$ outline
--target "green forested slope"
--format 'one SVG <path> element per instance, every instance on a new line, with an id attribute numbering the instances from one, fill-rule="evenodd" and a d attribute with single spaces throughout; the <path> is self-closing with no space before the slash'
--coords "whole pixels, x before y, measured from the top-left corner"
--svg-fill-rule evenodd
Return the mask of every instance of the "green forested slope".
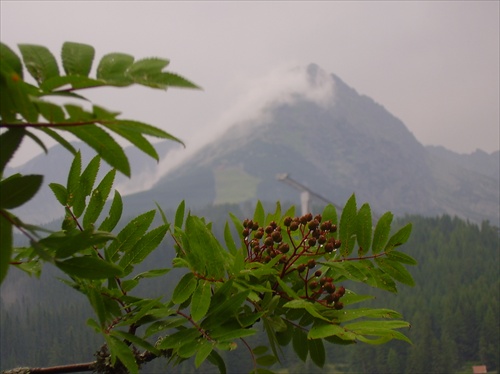
<path id="1" fill-rule="evenodd" d="M 420 265 L 410 268 L 417 285 L 412 288 L 401 285 L 397 295 L 378 292 L 374 304 L 403 312 L 405 320 L 412 322 L 412 328 L 407 332 L 414 344 L 399 342 L 374 347 L 363 344 L 345 347 L 336 345 L 327 346 L 327 366 L 322 370 L 301 361 L 291 352 L 284 360 L 285 372 L 315 372 L 420 373 L 452 373 L 471 363 L 484 364 L 492 371 L 499 369 L 499 294 L 500 290 L 499 271 L 499 230 L 485 222 L 480 226 L 447 216 L 436 218 L 410 216 L 398 221 L 402 225 L 408 221 L 413 222 L 413 232 L 405 251 L 417 259 Z M 27 282 L 24 275 L 10 279 L 2 287 L 1 322 L 1 352 L 0 363 L 2 369 L 18 366 L 40 366 L 93 360 L 92 354 L 102 343 L 84 323 L 92 313 L 85 305 L 84 297 L 53 279 L 54 273 L 47 265 L 44 277 L 49 284 L 33 290 L 37 281 Z M 220 224 L 226 221 L 228 210 L 244 215 L 237 206 L 218 206 L 200 212 L 214 222 L 215 231 L 221 233 Z M 227 355 L 229 373 L 243 372 L 251 359 L 242 347 L 239 353 Z M 157 251 L 145 266 L 156 266 L 170 262 L 173 250 L 166 245 Z M 142 292 L 156 294 L 168 293 L 175 284 L 156 283 L 152 280 Z M 165 372 L 165 362 L 154 362 L 145 367 L 145 372 Z M 6 299 L 6 287 L 15 287 L 17 294 Z M 363 292 L 360 284 L 344 284 L 348 288 Z M 174 372 L 192 372 L 193 367 L 188 364 Z"/>

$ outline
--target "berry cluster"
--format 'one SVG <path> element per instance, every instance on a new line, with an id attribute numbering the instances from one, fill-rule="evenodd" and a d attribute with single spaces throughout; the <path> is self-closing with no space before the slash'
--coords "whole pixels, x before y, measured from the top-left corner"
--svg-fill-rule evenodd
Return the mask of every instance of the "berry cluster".
<path id="1" fill-rule="evenodd" d="M 242 233 L 247 249 L 247 262 L 267 263 L 278 257 L 276 265 L 280 270 L 282 280 L 286 276 L 296 271 L 304 284 L 305 294 L 304 298 L 316 301 L 336 309 L 342 309 L 343 305 L 339 300 L 345 293 L 344 287 L 336 287 L 331 277 L 323 276 L 321 270 L 314 270 L 317 266 L 315 258 L 330 254 L 341 247 L 341 242 L 334 237 L 337 227 L 328 220 L 322 221 L 321 215 L 314 216 L 310 213 L 299 217 L 286 217 L 283 221 L 283 230 L 287 233 L 282 233 L 282 227 L 272 220 L 266 227 L 261 227 L 258 223 L 248 219 L 244 220 Z M 286 240 L 282 237 L 287 236 Z"/>

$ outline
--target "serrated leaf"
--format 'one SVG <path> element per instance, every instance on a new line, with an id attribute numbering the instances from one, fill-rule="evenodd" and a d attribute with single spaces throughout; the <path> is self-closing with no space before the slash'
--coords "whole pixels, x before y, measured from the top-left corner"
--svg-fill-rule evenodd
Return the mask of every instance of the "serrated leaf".
<path id="1" fill-rule="evenodd" d="M 146 232 L 151 224 L 156 214 L 155 210 L 151 210 L 138 216 L 129 222 L 120 232 L 117 236 L 116 240 L 112 243 L 110 245 L 107 252 L 111 259 L 115 260 L 115 255 L 119 252 L 127 252 L 131 250 L 137 242 Z"/>
<path id="2" fill-rule="evenodd" d="M 203 341 L 199 347 L 198 351 L 195 358 L 195 367 L 198 369 L 203 362 L 205 361 L 212 351 L 214 347 L 212 344 L 206 341 Z"/>
<path id="3" fill-rule="evenodd" d="M 161 269 L 156 269 L 150 270 L 140 273 L 133 278 L 137 280 L 144 278 L 152 278 L 164 275 L 168 273 L 171 269 L 169 268 L 163 268 Z"/>
<path id="4" fill-rule="evenodd" d="M 74 157 L 68 174 L 67 183 L 67 189 L 68 199 L 66 203 L 70 208 L 73 204 L 76 195 L 84 193 L 83 191 L 79 191 L 81 188 L 80 184 L 81 164 L 81 154 L 79 150 Z M 79 214 L 74 214 L 78 217 L 79 217 Z"/>
<path id="5" fill-rule="evenodd" d="M 309 353 L 309 347 L 307 339 L 307 335 L 303 330 L 299 328 L 295 328 L 294 331 L 292 341 L 292 346 L 295 352 L 300 359 L 304 362 L 306 361 L 308 353 Z"/>
<path id="6" fill-rule="evenodd" d="M 63 261 L 57 260 L 55 262 L 56 266 L 69 275 L 87 279 L 103 279 L 117 276 L 121 276 L 123 272 L 121 268 L 115 265 L 100 259 L 88 256 L 84 256 L 80 257 L 74 257 Z"/>
<path id="7" fill-rule="evenodd" d="M 47 127 L 37 128 L 55 140 L 61 145 L 68 150 L 71 154 L 76 155 L 76 149 L 65 139 L 56 132 L 51 129 Z"/>
<path id="8" fill-rule="evenodd" d="M 234 256 L 236 256 L 238 251 L 233 239 L 229 224 L 226 221 L 224 228 L 224 239 L 227 247 L 230 253 Z"/>
<path id="9" fill-rule="evenodd" d="M 389 252 L 393 250 L 394 248 L 403 244 L 406 243 L 410 236 L 412 229 L 412 224 L 408 223 L 391 237 L 385 247 L 385 252 Z"/>
<path id="10" fill-rule="evenodd" d="M 4 122 L 18 121 L 18 117 L 17 114 L 20 114 L 27 122 L 36 122 L 38 118 L 38 112 L 31 99 L 34 96 L 38 95 L 38 89 L 28 84 L 22 80 L 18 74 L 7 65 L 2 63 L 0 66 L 0 91 L 7 93 L 0 95 L 0 114 Z"/>
<path id="11" fill-rule="evenodd" d="M 64 91 L 53 91 L 56 89 L 68 85 L 70 85 L 73 90 L 103 86 L 107 83 L 100 80 L 98 80 L 79 75 L 68 75 L 64 76 L 56 76 L 48 79 L 43 82 L 39 87 L 46 92 L 46 95 L 68 96 L 86 100 L 85 98 L 72 92 Z"/>
<path id="12" fill-rule="evenodd" d="M 39 84 L 49 78 L 59 75 L 59 69 L 55 58 L 47 48 L 43 46 L 27 44 L 18 44 L 26 68 L 30 74 Z"/>
<path id="13" fill-rule="evenodd" d="M 315 339 L 311 340 L 307 340 L 308 348 L 310 356 L 312 360 L 315 364 L 321 368 L 324 366 L 326 358 L 325 349 L 323 343 L 321 339 Z"/>
<path id="14" fill-rule="evenodd" d="M 181 304 L 187 300 L 193 293 L 196 288 L 197 284 L 197 280 L 193 274 L 190 272 L 184 275 L 180 280 L 173 292 L 172 298 L 172 302 L 176 304 Z"/>
<path id="15" fill-rule="evenodd" d="M 324 209 L 322 213 L 322 220 L 325 221 L 330 220 L 333 225 L 337 225 L 337 219 L 338 221 L 337 212 L 335 206 L 331 204 L 328 204 Z"/>
<path id="16" fill-rule="evenodd" d="M 7 214 L 6 212 L 2 211 L 0 215 L 0 284 L 2 283 L 6 276 L 8 269 L 10 265 L 10 258 L 12 253 L 13 241 L 13 228 L 11 222 L 6 218 Z"/>
<path id="17" fill-rule="evenodd" d="M 386 212 L 378 221 L 375 229 L 373 239 L 372 250 L 373 254 L 377 254 L 383 251 L 389 237 L 393 215 L 391 212 Z"/>
<path id="18" fill-rule="evenodd" d="M 111 233 L 94 231 L 91 228 L 83 231 L 75 230 L 68 232 L 59 232 L 51 235 L 40 240 L 39 243 L 44 246 L 56 250 L 55 256 L 58 258 L 63 258 L 68 257 L 80 251 L 95 245 L 104 243 L 110 240 L 114 239 L 114 237 Z"/>
<path id="19" fill-rule="evenodd" d="M 341 242 L 340 253 L 345 257 L 349 256 L 353 249 L 351 237 L 355 234 L 356 224 L 356 217 L 357 213 L 356 200 L 354 193 L 349 199 L 346 204 L 342 212 L 340 220 L 339 229 L 339 238 Z"/>
<path id="20" fill-rule="evenodd" d="M 89 228 L 94 225 L 101 213 L 107 200 L 113 184 L 116 172 L 113 168 L 110 172 L 108 172 L 101 182 L 93 191 L 88 205 L 83 218 L 83 225 L 84 229 Z"/>
<path id="21" fill-rule="evenodd" d="M 98 229 L 104 231 L 110 232 L 115 228 L 119 221 L 121 217 L 123 209 L 123 204 L 120 193 L 115 190 L 114 196 L 109 212 L 107 216 L 101 224 Z"/>
<path id="22" fill-rule="evenodd" d="M 105 81 L 107 84 L 117 86 L 127 86 L 133 83 L 133 80 L 124 74 L 134 61 L 134 57 L 130 55 L 121 53 L 111 53 L 102 57 L 99 63 L 96 74 L 98 79 Z"/>
<path id="23" fill-rule="evenodd" d="M 253 218 L 254 223 L 259 223 L 260 225 L 264 225 L 266 224 L 265 219 L 265 211 L 263 206 L 261 202 L 259 200 L 256 205 L 256 206 Z"/>
<path id="24" fill-rule="evenodd" d="M 207 313 L 210 305 L 211 299 L 211 283 L 205 280 L 199 280 L 198 285 L 193 294 L 191 304 L 191 315 L 192 319 L 196 322 L 202 319 Z"/>
<path id="25" fill-rule="evenodd" d="M 329 324 L 321 322 L 316 322 L 310 330 L 307 336 L 308 339 L 320 339 L 325 338 L 329 336 L 335 335 L 339 336 L 346 335 L 345 329 L 338 325 L 333 324 Z"/>
<path id="26" fill-rule="evenodd" d="M 125 253 L 119 264 L 120 266 L 124 268 L 127 274 L 130 273 L 132 265 L 142 262 L 154 249 L 158 247 L 168 231 L 168 225 L 162 225 L 152 230 L 139 239 L 135 245 L 129 250 Z"/>
<path id="27" fill-rule="evenodd" d="M 35 100 L 34 102 L 40 114 L 51 124 L 63 122 L 65 118 L 65 114 L 63 110 L 60 106 L 53 103 L 41 100 Z"/>
<path id="28" fill-rule="evenodd" d="M 33 133 L 31 131 L 27 130 L 26 132 L 26 136 L 32 139 L 36 144 L 40 146 L 40 147 L 44 152 L 46 154 L 48 153 L 48 149 L 47 148 L 41 139 Z"/>
<path id="29" fill-rule="evenodd" d="M 359 246 L 358 255 L 362 256 L 369 251 L 371 245 L 372 235 L 372 218 L 371 209 L 369 205 L 365 202 L 359 210 L 356 217 L 356 238 Z"/>
<path id="30" fill-rule="evenodd" d="M 68 192 L 65 187 L 61 184 L 57 183 L 50 183 L 49 186 L 57 200 L 62 206 L 66 206 L 66 201 L 68 201 Z"/>
<path id="31" fill-rule="evenodd" d="M 13 50 L 3 43 L 0 43 L 0 59 L 2 60 L 2 64 L 8 65 L 20 78 L 23 78 L 23 68 L 21 60 Z"/>
<path id="32" fill-rule="evenodd" d="M 13 209 L 24 204 L 32 198 L 37 192 L 41 186 L 43 181 L 43 175 L 24 175 L 6 179 L 0 181 L 0 209 Z"/>
<path id="33" fill-rule="evenodd" d="M 98 126 L 88 124 L 90 125 L 78 126 L 60 126 L 59 129 L 67 131 L 71 133 L 91 147 L 110 165 L 130 178 L 130 165 L 122 147 L 105 131 Z"/>
<path id="34" fill-rule="evenodd" d="M 398 262 L 407 264 L 412 265 L 416 265 L 418 264 L 416 260 L 412 257 L 404 253 L 394 250 L 387 254 L 387 258 Z"/>
<path id="35" fill-rule="evenodd" d="M 62 47 L 61 55 L 63 67 L 67 75 L 77 75 L 88 76 L 90 72 L 95 53 L 94 47 L 85 44 L 70 42 L 65 42 Z"/>
<path id="36" fill-rule="evenodd" d="M 181 228 L 183 224 L 184 220 L 185 210 L 185 202 L 183 199 L 177 208 L 175 215 L 175 219 L 174 221 L 175 227 L 177 227 Z"/>
<path id="37" fill-rule="evenodd" d="M 406 268 L 398 262 L 387 258 L 376 258 L 375 261 L 378 265 L 380 269 L 389 275 L 396 280 L 404 284 L 411 286 L 415 285 L 413 278 Z"/>
<path id="38" fill-rule="evenodd" d="M 103 299 L 103 295 L 94 287 L 87 287 L 85 291 L 90 303 L 100 322 L 100 326 L 96 326 L 100 331 L 104 326 L 106 322 L 106 307 Z"/>
<path id="39" fill-rule="evenodd" d="M 130 348 L 124 342 L 117 338 L 108 334 L 105 334 L 106 341 L 111 354 L 112 360 L 112 364 L 115 365 L 116 363 L 116 359 L 119 359 L 120 361 L 127 369 L 131 374 L 138 374 L 139 370 L 138 366 L 135 360 L 135 357 Z"/>
<path id="40" fill-rule="evenodd" d="M 27 132 L 23 129 L 10 128 L 5 132 L 0 135 L 0 144 L 2 145 L 0 148 L 0 175 L 2 175 L 6 165 L 9 162 L 21 143 L 22 140 L 26 133 Z"/>

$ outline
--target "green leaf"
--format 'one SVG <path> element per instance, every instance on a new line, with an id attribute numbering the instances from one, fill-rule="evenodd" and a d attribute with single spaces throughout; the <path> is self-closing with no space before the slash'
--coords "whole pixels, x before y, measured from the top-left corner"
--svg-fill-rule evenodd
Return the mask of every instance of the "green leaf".
<path id="1" fill-rule="evenodd" d="M 5 64 L 1 63 L 0 66 L 0 91 L 7 93 L 0 95 L 0 114 L 4 122 L 17 122 L 19 113 L 27 122 L 36 122 L 38 118 L 38 112 L 31 98 L 38 95 L 38 89 L 24 82 L 15 71 Z"/>
<path id="2" fill-rule="evenodd" d="M 415 285 L 414 281 L 411 275 L 405 267 L 398 262 L 387 258 L 379 258 L 381 257 L 375 259 L 375 261 L 381 269 L 383 271 L 389 275 L 396 280 L 404 284 L 411 286 Z"/>
<path id="3" fill-rule="evenodd" d="M 46 92 L 46 95 L 53 95 L 64 96 L 68 95 L 71 97 L 87 100 L 85 98 L 79 95 L 66 91 L 53 91 L 56 89 L 63 86 L 70 85 L 73 90 L 80 89 L 96 87 L 102 86 L 106 84 L 104 81 L 98 80 L 79 75 L 69 75 L 65 76 L 58 76 L 50 78 L 44 81 L 39 87 Z"/>
<path id="4" fill-rule="evenodd" d="M 261 356 L 256 358 L 256 361 L 258 365 L 266 366 L 270 366 L 274 364 L 278 361 L 275 355 L 266 355 L 265 356 Z"/>
<path id="5" fill-rule="evenodd" d="M 48 122 L 52 124 L 57 123 L 63 122 L 65 118 L 65 114 L 63 110 L 60 106 L 53 103 L 41 100 L 35 100 L 34 102 L 40 113 Z"/>
<path id="6" fill-rule="evenodd" d="M 394 251 L 390 251 L 387 255 L 387 258 L 398 262 L 407 264 L 412 265 L 417 265 L 417 261 L 415 259 L 408 255 L 404 253 L 398 251 L 392 250 Z"/>
<path id="7" fill-rule="evenodd" d="M 106 82 L 107 84 L 117 86 L 127 86 L 133 83 L 133 80 L 124 74 L 133 63 L 135 61 L 133 56 L 121 53 L 111 53 L 103 56 L 99 63 L 97 70 L 97 78 Z"/>
<path id="8" fill-rule="evenodd" d="M 389 252 L 393 250 L 394 248 L 403 244 L 406 243 L 410 236 L 412 229 L 412 224 L 408 223 L 391 237 L 385 247 L 385 252 Z"/>
<path id="9" fill-rule="evenodd" d="M 358 255 L 363 256 L 370 249 L 372 237 L 372 220 L 371 209 L 369 205 L 365 202 L 359 210 L 356 217 L 356 236 L 359 247 Z"/>
<path id="10" fill-rule="evenodd" d="M 130 178 L 130 165 L 122 147 L 104 130 L 95 125 L 86 125 L 84 126 L 61 126 L 58 128 L 67 131 L 71 133 L 91 147 L 110 165 Z"/>
<path id="11" fill-rule="evenodd" d="M 101 244 L 113 239 L 115 238 L 111 233 L 94 231 L 93 229 L 87 229 L 83 231 L 75 230 L 68 232 L 58 232 L 40 240 L 39 243 L 47 247 L 47 248 L 56 249 L 56 258 L 63 258 L 68 257 L 78 252 L 95 245 Z"/>
<path id="12" fill-rule="evenodd" d="M 192 319 L 196 322 L 202 319 L 206 315 L 210 305 L 211 299 L 211 282 L 204 280 L 199 280 L 198 285 L 193 294 L 191 304 L 191 315 Z"/>
<path id="13" fill-rule="evenodd" d="M 174 290 L 172 298 L 172 302 L 176 304 L 181 304 L 187 300 L 193 293 L 196 288 L 197 284 L 197 280 L 193 274 L 189 272 L 182 277 L 177 285 Z"/>
<path id="14" fill-rule="evenodd" d="M 195 367 L 198 369 L 203 362 L 205 361 L 212 351 L 214 347 L 214 345 L 206 341 L 203 341 L 200 346 L 196 355 L 195 360 Z"/>
<path id="15" fill-rule="evenodd" d="M 17 128 L 11 128 L 5 132 L 0 135 L 0 144 L 2 145 L 0 148 L 0 175 L 2 175 L 5 167 L 12 157 L 18 148 L 26 132 L 23 128 L 15 129 Z"/>
<path id="16" fill-rule="evenodd" d="M 353 194 L 349 199 L 346 204 L 342 212 L 340 220 L 339 234 L 339 238 L 341 242 L 340 252 L 342 256 L 346 257 L 350 255 L 353 249 L 354 243 L 351 239 L 355 233 L 356 223 L 356 218 L 357 212 L 355 195 Z"/>
<path id="17" fill-rule="evenodd" d="M 37 192 L 41 186 L 43 181 L 43 176 L 39 175 L 25 175 L 23 176 L 19 176 L 13 177 L 0 181 L 0 209 L 12 209 L 21 206 L 32 198 Z"/>
<path id="18" fill-rule="evenodd" d="M 59 75 L 59 69 L 55 58 L 49 50 L 44 46 L 25 44 L 19 44 L 18 46 L 21 52 L 25 66 L 30 74 L 39 84 L 49 78 Z"/>
<path id="19" fill-rule="evenodd" d="M 119 221 L 121 217 L 123 209 L 123 205 L 122 201 L 121 196 L 118 191 L 115 191 L 114 196 L 109 212 L 107 216 L 104 220 L 99 227 L 99 230 L 111 232 L 115 228 Z"/>
<path id="20" fill-rule="evenodd" d="M 74 147 L 66 140 L 56 132 L 51 129 L 46 127 L 42 127 L 37 129 L 43 132 L 55 140 L 61 145 L 68 150 L 71 154 L 76 155 L 76 151 Z"/>
<path id="21" fill-rule="evenodd" d="M 183 224 L 184 220 L 185 210 L 185 202 L 183 199 L 177 208 L 175 215 L 175 219 L 174 221 L 175 223 L 175 227 L 177 227 L 181 228 Z"/>
<path id="22" fill-rule="evenodd" d="M 82 173 L 78 180 L 78 186 L 72 195 L 74 195 L 73 212 L 75 216 L 80 217 L 86 207 L 86 197 L 91 195 L 94 184 L 99 170 L 100 164 L 100 156 L 95 156 L 89 163 L 85 169 Z"/>
<path id="23" fill-rule="evenodd" d="M 229 223 L 227 222 L 225 223 L 224 232 L 224 237 L 226 245 L 229 251 L 233 256 L 237 256 L 237 248 L 235 243 L 234 242 L 230 228 Z"/>
<path id="24" fill-rule="evenodd" d="M 257 201 L 257 202 L 253 218 L 254 223 L 258 223 L 263 226 L 264 225 L 266 224 L 265 219 L 265 211 L 263 206 L 261 202 L 259 201 Z"/>
<path id="25" fill-rule="evenodd" d="M 136 280 L 138 280 L 144 278 L 152 278 L 164 275 L 168 273 L 171 269 L 169 268 L 163 268 L 161 269 L 155 269 L 147 271 L 140 273 L 133 278 Z"/>
<path id="26" fill-rule="evenodd" d="M 83 256 L 81 257 L 74 257 L 63 261 L 57 260 L 55 263 L 61 270 L 69 275 L 87 279 L 103 279 L 117 276 L 121 276 L 123 272 L 121 268 L 103 260 L 88 256 Z"/>
<path id="27" fill-rule="evenodd" d="M 112 360 L 112 364 L 115 365 L 118 358 L 131 374 L 138 374 L 139 370 L 138 366 L 135 360 L 135 357 L 130 348 L 122 341 L 114 336 L 105 334 L 106 341 L 111 354 Z"/>
<path id="28" fill-rule="evenodd" d="M 227 372 L 224 360 L 222 358 L 215 350 L 211 350 L 213 351 L 209 354 L 208 359 L 213 365 L 217 366 L 218 369 L 220 374 L 226 374 Z"/>
<path id="29" fill-rule="evenodd" d="M 91 197 L 83 218 L 83 224 L 84 230 L 94 225 L 101 213 L 107 200 L 113 184 L 116 172 L 113 168 L 110 172 L 108 172 L 101 182 L 94 190 Z"/>
<path id="30" fill-rule="evenodd" d="M 345 329 L 338 325 L 334 324 L 330 324 L 322 322 L 317 321 L 309 331 L 307 338 L 310 339 L 320 339 L 325 338 L 329 336 L 335 335 L 340 336 L 347 334 L 346 333 Z"/>
<path id="31" fill-rule="evenodd" d="M 62 47 L 62 51 L 61 54 L 63 67 L 67 75 L 77 75 L 88 76 L 90 72 L 95 53 L 95 51 L 93 47 L 89 45 L 71 42 L 65 42 Z"/>
<path id="32" fill-rule="evenodd" d="M 131 250 L 148 229 L 152 222 L 156 213 L 154 209 L 138 216 L 132 220 L 122 229 L 113 243 L 111 243 L 107 250 L 109 257 L 115 261 L 115 257 L 118 252 L 127 252 Z"/>
<path id="33" fill-rule="evenodd" d="M 20 78 L 23 78 L 23 68 L 21 60 L 13 50 L 3 43 L 0 43 L 0 59 L 2 60 L 2 64 L 8 65 Z"/>
<path id="34" fill-rule="evenodd" d="M 308 345 L 307 335 L 303 330 L 299 328 L 295 328 L 294 331 L 292 341 L 292 346 L 295 352 L 300 359 L 304 362 L 306 361 L 309 349 L 309 343 Z"/>
<path id="35" fill-rule="evenodd" d="M 389 237 L 393 215 L 391 212 L 386 212 L 378 221 L 375 230 L 373 239 L 372 250 L 373 254 L 376 254 L 382 252 Z"/>
<path id="36" fill-rule="evenodd" d="M 330 220 L 332 224 L 337 225 L 337 220 L 338 220 L 337 216 L 337 212 L 335 206 L 331 204 L 328 204 L 324 209 L 322 213 L 322 220 L 325 221 Z"/>
<path id="37" fill-rule="evenodd" d="M 226 259 L 227 253 L 222 247 L 211 231 L 207 227 L 205 223 L 200 218 L 193 216 L 188 216 L 186 220 L 186 228 L 183 243 L 187 256 L 187 259 L 194 270 L 201 274 L 205 275 L 210 278 L 221 279 L 225 273 Z"/>
<path id="38" fill-rule="evenodd" d="M 107 313 L 103 295 L 99 291 L 99 290 L 94 287 L 89 287 L 85 289 L 85 291 L 91 305 L 98 318 L 100 323 L 100 330 L 105 326 Z"/>
<path id="39" fill-rule="evenodd" d="M 119 265 L 125 269 L 126 273 L 128 273 L 132 270 L 131 265 L 139 263 L 143 261 L 154 249 L 158 247 L 168 231 L 168 225 L 161 225 L 146 234 L 129 250 L 125 253 L 119 264 Z"/>
<path id="40" fill-rule="evenodd" d="M 84 194 L 84 190 L 83 192 L 80 185 L 81 161 L 81 154 L 79 150 L 74 157 L 68 174 L 67 183 L 67 189 L 68 199 L 65 204 L 71 207 L 72 206 L 76 196 Z M 80 214 L 76 213 L 75 214 L 78 218 Z M 85 198 L 81 198 L 82 201 Z M 80 209 L 83 211 L 83 208 Z"/>
<path id="41" fill-rule="evenodd" d="M 325 350 L 322 340 L 318 339 L 315 339 L 311 340 L 307 340 L 308 348 L 310 356 L 313 362 L 318 366 L 322 368 L 324 366 L 326 357 Z"/>
<path id="42" fill-rule="evenodd" d="M 11 222 L 5 217 L 9 214 L 4 211 L 0 211 L 0 284 L 2 283 L 6 276 L 9 267 L 13 244 L 13 228 Z"/>
<path id="43" fill-rule="evenodd" d="M 162 331 L 175 328 L 184 325 L 185 321 L 187 320 L 183 317 L 173 317 L 175 318 L 170 318 L 167 320 L 157 321 L 153 323 L 147 328 L 145 333 L 145 337 L 150 337 L 148 336 L 154 335 Z"/>
<path id="44" fill-rule="evenodd" d="M 141 347 L 158 356 L 161 356 L 161 351 L 157 349 L 147 341 L 137 336 L 124 331 L 116 330 L 111 330 L 110 334 L 113 336 L 126 340 L 136 345 Z"/>

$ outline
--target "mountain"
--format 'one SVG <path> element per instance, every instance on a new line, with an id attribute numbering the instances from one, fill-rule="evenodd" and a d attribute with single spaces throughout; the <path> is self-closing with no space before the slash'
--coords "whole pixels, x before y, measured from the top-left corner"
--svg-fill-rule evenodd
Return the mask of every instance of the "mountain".
<path id="1" fill-rule="evenodd" d="M 156 207 L 155 202 L 166 208 L 175 208 L 183 199 L 192 208 L 228 203 L 235 204 L 253 204 L 257 199 L 271 203 L 278 201 L 300 205 L 299 193 L 276 179 L 277 174 L 288 173 L 295 180 L 340 206 L 355 192 L 359 202 L 369 202 L 376 215 L 389 210 L 398 215 L 417 214 L 432 216 L 443 214 L 455 215 L 476 222 L 490 220 L 493 225 L 500 226 L 499 186 L 500 152 L 489 154 L 479 150 L 471 154 L 459 154 L 440 147 L 423 146 L 398 118 L 372 99 L 357 92 L 334 74 L 328 74 L 316 65 L 312 64 L 305 68 L 294 71 L 295 79 L 299 84 L 278 95 L 250 119 L 236 123 L 222 136 L 201 148 L 161 177 L 154 173 L 158 170 L 156 162 L 131 147 L 126 150 L 132 163 L 132 179 L 121 178 L 117 186 L 120 192 L 129 194 L 124 199 L 125 216 L 134 215 Z M 11 172 L 29 173 L 34 172 L 46 174 L 46 180 L 64 183 L 72 155 L 56 146 L 48 156 L 40 156 Z M 35 200 L 36 213 L 24 212 L 39 218 L 52 219 L 62 212 L 47 187 Z M 168 152 L 176 147 L 176 143 L 164 142 L 157 145 L 163 163 L 169 163 Z M 85 150 L 84 155 L 89 159 L 92 153 Z"/>
<path id="2" fill-rule="evenodd" d="M 305 70 L 311 90 L 330 85 L 333 93 L 327 102 L 295 93 L 293 100 L 272 102 L 266 109 L 265 115 L 235 125 L 216 141 L 207 145 L 157 182 L 150 190 L 128 196 L 126 204 L 135 209 L 154 200 L 165 206 L 172 207 L 184 199 L 193 207 L 213 204 L 253 202 L 257 199 L 270 202 L 279 200 L 299 204 L 299 193 L 275 179 L 278 173 L 288 173 L 296 180 L 320 195 L 339 205 L 343 204 L 352 193 L 356 193 L 358 200 L 370 202 L 375 212 L 392 211 L 400 216 L 409 213 L 431 216 L 446 213 L 479 222 L 488 219 L 495 225 L 499 225 L 499 153 L 488 154 L 478 151 L 470 155 L 461 155 L 440 147 L 426 147 L 420 144 L 404 124 L 371 98 L 359 94 L 335 75 L 328 75 L 313 63 Z"/>

